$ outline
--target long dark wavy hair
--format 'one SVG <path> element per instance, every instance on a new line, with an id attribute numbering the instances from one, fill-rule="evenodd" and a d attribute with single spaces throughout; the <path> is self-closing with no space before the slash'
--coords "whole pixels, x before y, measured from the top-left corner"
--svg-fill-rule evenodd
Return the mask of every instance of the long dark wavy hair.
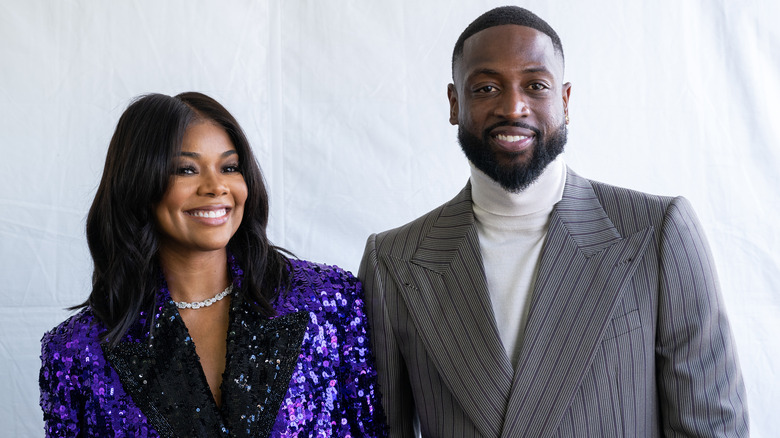
<path id="1" fill-rule="evenodd" d="M 113 346 L 121 340 L 143 309 L 152 312 L 161 271 L 158 258 L 159 240 L 153 209 L 166 192 L 175 169 L 175 158 L 179 155 L 185 131 L 193 122 L 208 121 L 216 123 L 226 131 L 239 156 L 239 166 L 248 190 L 241 225 L 228 243 L 228 250 L 243 269 L 242 293 L 262 316 L 275 315 L 271 302 L 278 292 L 289 287 L 289 261 L 282 249 L 272 245 L 266 235 L 268 216 L 268 197 L 262 174 L 243 131 L 233 116 L 217 101 L 201 93 L 189 92 L 172 97 L 160 94 L 143 95 L 131 103 L 120 118 L 108 149 L 103 175 L 87 217 L 86 226 L 87 239 L 94 266 L 91 294 L 87 300 L 73 309 L 89 307 L 108 329 L 102 339 Z"/>

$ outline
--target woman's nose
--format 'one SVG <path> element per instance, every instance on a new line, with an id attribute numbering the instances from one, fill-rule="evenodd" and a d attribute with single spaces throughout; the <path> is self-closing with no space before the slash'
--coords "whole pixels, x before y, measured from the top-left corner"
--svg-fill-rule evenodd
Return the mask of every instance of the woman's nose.
<path id="1" fill-rule="evenodd" d="M 230 191 L 225 180 L 225 176 L 220 172 L 216 171 L 209 171 L 201 174 L 201 182 L 199 188 L 199 194 L 203 196 L 211 196 L 213 197 L 225 195 Z"/>

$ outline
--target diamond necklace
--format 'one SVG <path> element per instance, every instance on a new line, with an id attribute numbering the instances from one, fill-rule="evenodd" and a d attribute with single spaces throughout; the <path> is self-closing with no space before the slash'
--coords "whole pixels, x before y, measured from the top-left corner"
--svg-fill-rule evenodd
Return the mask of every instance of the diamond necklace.
<path id="1" fill-rule="evenodd" d="M 233 289 L 233 284 L 231 284 L 224 289 L 224 290 L 213 297 L 202 301 L 194 302 L 174 301 L 177 308 L 182 309 L 189 308 L 194 309 L 198 309 L 204 307 L 208 307 L 217 302 L 221 300 L 232 293 Z"/>

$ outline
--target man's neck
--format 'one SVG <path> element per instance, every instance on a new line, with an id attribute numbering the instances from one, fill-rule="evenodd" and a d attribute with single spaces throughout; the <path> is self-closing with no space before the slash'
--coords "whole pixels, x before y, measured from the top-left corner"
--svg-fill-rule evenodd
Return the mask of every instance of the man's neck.
<path id="1" fill-rule="evenodd" d="M 549 164 L 538 178 L 526 188 L 518 193 L 513 193 L 506 190 L 491 178 L 470 163 L 471 171 L 472 200 L 475 205 L 488 213 L 500 216 L 521 216 L 535 213 L 544 210 L 548 210 L 562 198 L 566 177 L 566 167 L 561 155 Z"/>

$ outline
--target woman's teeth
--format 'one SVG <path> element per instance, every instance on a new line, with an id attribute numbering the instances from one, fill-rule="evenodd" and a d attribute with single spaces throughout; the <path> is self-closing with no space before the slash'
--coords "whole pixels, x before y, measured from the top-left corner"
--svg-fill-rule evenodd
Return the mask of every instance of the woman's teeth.
<path id="1" fill-rule="evenodd" d="M 193 216 L 203 218 L 217 218 L 226 215 L 227 211 L 226 209 L 220 209 L 216 210 L 199 210 L 188 212 L 188 214 Z"/>

